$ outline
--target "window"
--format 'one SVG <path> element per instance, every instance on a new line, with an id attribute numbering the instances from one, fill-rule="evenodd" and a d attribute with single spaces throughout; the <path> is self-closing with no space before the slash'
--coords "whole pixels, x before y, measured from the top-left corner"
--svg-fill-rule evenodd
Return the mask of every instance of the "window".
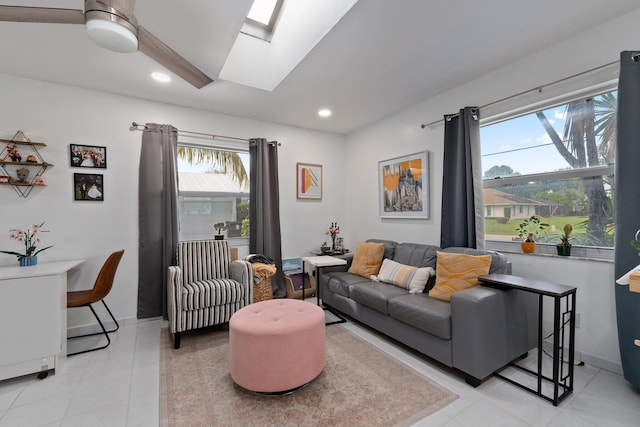
<path id="1" fill-rule="evenodd" d="M 262 39 L 266 41 L 270 41 L 273 35 L 277 23 L 282 13 L 284 0 L 255 0 L 248 14 L 242 29 L 242 32 L 251 36 Z"/>
<path id="2" fill-rule="evenodd" d="M 231 151 L 225 148 L 218 149 L 210 147 L 192 146 L 179 143 L 178 151 L 179 195 L 179 206 L 180 214 L 179 235 L 180 241 L 193 240 L 212 239 L 216 232 L 213 224 L 224 223 L 226 227 L 223 233 L 233 246 L 245 245 L 249 234 L 249 181 L 247 172 L 249 168 L 249 153 L 241 151 Z"/>
<path id="3" fill-rule="evenodd" d="M 521 219 L 536 215 L 542 217 L 550 226 L 545 235 L 536 239 L 540 243 L 557 244 L 564 224 L 573 224 L 572 242 L 575 247 L 585 247 L 584 256 L 597 256 L 588 250 L 595 249 L 600 257 L 604 249 L 612 252 L 615 231 L 613 202 L 615 190 L 613 176 L 617 92 L 612 91 L 550 107 L 496 123 L 481 126 L 482 161 L 484 178 L 485 234 L 488 246 L 503 250 L 508 242 L 519 241 L 515 230 Z"/>

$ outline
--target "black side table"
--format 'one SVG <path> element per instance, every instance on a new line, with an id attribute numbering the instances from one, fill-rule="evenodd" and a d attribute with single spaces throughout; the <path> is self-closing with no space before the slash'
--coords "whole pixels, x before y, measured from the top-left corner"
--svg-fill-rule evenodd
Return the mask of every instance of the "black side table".
<path id="1" fill-rule="evenodd" d="M 562 285 L 544 281 L 504 274 L 492 274 L 479 277 L 480 285 L 503 289 L 515 289 L 539 295 L 538 310 L 538 351 L 537 372 L 516 364 L 510 365 L 537 377 L 537 387 L 534 389 L 497 373 L 495 375 L 515 385 L 551 402 L 556 406 L 573 391 L 575 339 L 575 323 L 576 287 Z M 554 305 L 553 332 L 552 378 L 545 376 L 542 371 L 543 341 L 542 323 L 543 315 L 543 297 L 553 298 Z M 553 396 L 546 396 L 541 389 L 543 380 L 550 382 L 553 387 Z M 566 355 L 564 345 L 566 334 L 568 334 L 568 350 Z"/>

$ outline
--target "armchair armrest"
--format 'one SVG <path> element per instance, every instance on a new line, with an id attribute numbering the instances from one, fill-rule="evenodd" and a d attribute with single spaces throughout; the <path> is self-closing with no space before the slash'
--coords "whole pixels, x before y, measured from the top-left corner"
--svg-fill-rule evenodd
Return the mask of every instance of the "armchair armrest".
<path id="1" fill-rule="evenodd" d="M 536 300 L 531 298 L 531 294 L 515 290 L 501 290 L 482 286 L 478 286 L 452 294 L 451 303 L 453 366 L 479 380 L 486 377 L 534 347 L 537 328 L 536 317 Z"/>
<path id="2" fill-rule="evenodd" d="M 231 262 L 229 268 L 230 278 L 239 282 L 245 287 L 246 291 L 246 297 L 245 301 L 246 305 L 253 303 L 253 269 L 251 263 L 243 260 L 237 260 Z"/>
<path id="3" fill-rule="evenodd" d="M 170 332 L 175 333 L 178 329 L 177 323 L 180 315 L 178 314 L 182 307 L 182 300 L 181 302 L 182 295 L 181 291 L 182 283 L 182 272 L 180 267 L 176 266 L 168 266 L 167 287 L 167 312 L 169 323 Z"/>

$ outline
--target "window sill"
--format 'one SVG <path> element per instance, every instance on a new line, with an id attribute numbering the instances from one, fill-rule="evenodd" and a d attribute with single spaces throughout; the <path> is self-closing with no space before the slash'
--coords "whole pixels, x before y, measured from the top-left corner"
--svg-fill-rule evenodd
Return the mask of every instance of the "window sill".
<path id="1" fill-rule="evenodd" d="M 557 255 L 556 246 L 551 244 L 537 243 L 535 252 L 531 254 L 527 254 L 523 253 L 519 242 L 486 241 L 485 244 L 486 249 L 498 251 L 504 253 L 521 254 L 531 256 L 540 256 L 552 258 L 562 258 L 562 259 L 587 261 L 613 263 L 614 259 L 614 248 L 608 248 L 572 246 L 572 252 L 571 256 L 561 256 Z"/>

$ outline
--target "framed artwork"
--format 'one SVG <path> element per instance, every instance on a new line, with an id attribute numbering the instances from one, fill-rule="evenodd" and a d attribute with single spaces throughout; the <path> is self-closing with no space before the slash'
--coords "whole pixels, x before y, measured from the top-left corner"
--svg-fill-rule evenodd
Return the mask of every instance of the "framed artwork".
<path id="1" fill-rule="evenodd" d="M 296 163 L 296 195 L 297 199 L 301 199 L 322 200 L 322 165 L 302 163 Z"/>
<path id="2" fill-rule="evenodd" d="M 282 268 L 283 272 L 300 271 L 302 270 L 302 259 L 298 257 L 299 258 L 291 258 L 283 259 L 282 262 Z"/>
<path id="3" fill-rule="evenodd" d="M 72 167 L 95 168 L 106 169 L 107 165 L 107 160 L 106 147 L 70 144 L 70 164 Z"/>
<path id="4" fill-rule="evenodd" d="M 429 186 L 428 153 L 425 151 L 378 162 L 380 210 L 380 218 L 395 218 L 424 219 L 428 218 L 429 208 L 428 190 Z"/>
<path id="5" fill-rule="evenodd" d="M 104 201 L 104 194 L 103 175 L 99 174 L 84 174 L 74 173 L 74 200 L 79 201 Z"/>

